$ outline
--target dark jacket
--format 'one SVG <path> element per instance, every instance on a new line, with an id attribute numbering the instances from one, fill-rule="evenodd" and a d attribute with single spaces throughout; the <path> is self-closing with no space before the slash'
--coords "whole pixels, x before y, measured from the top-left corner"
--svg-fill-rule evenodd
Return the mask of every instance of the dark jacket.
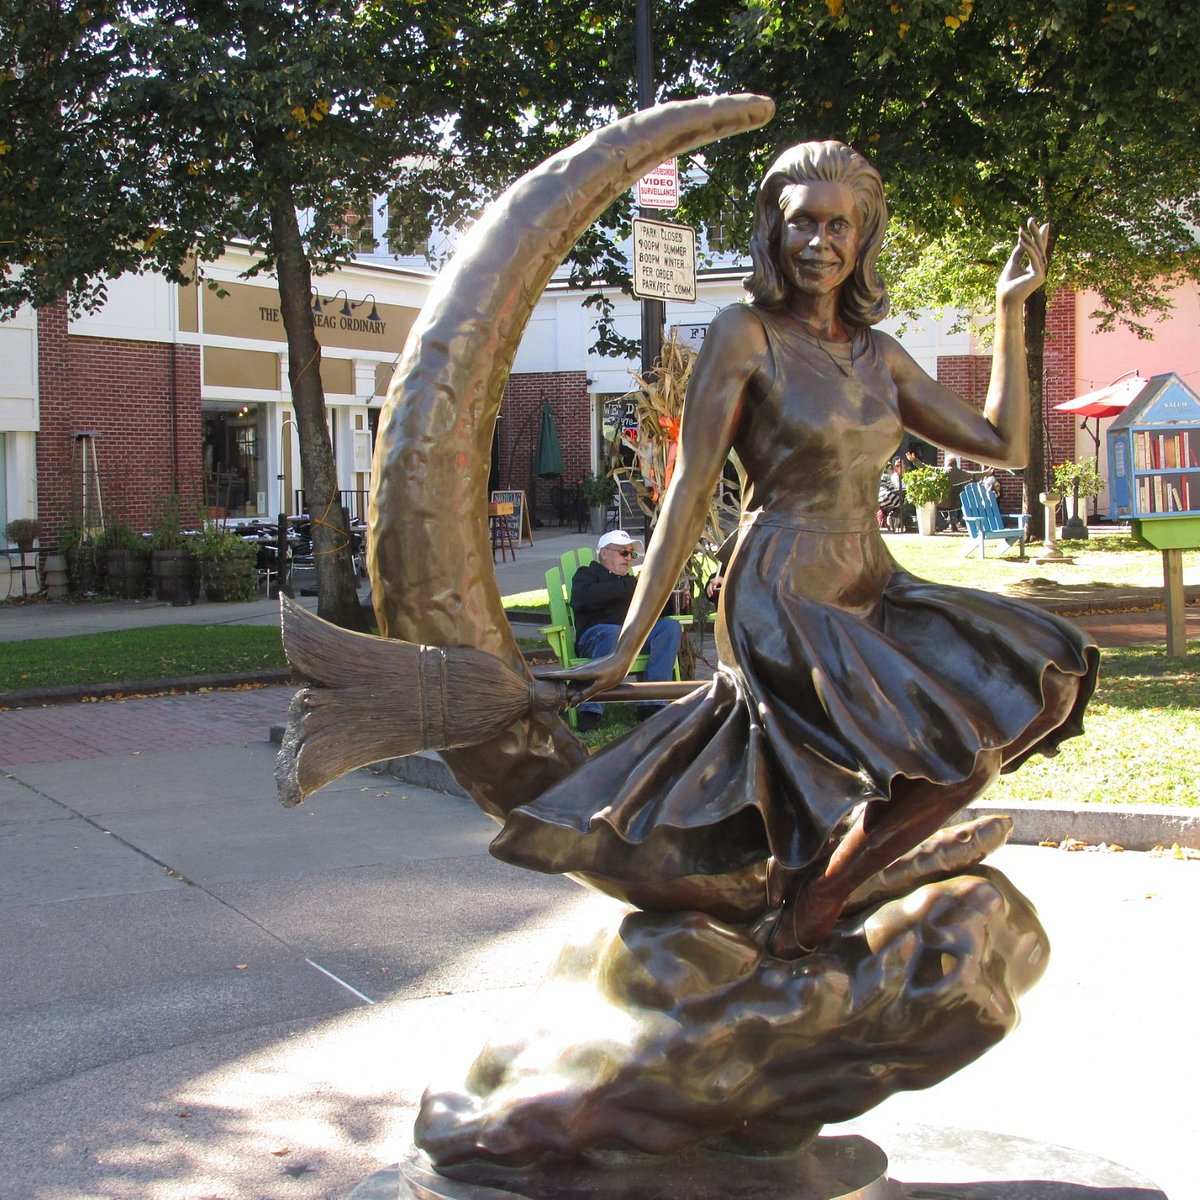
<path id="1" fill-rule="evenodd" d="M 636 586 L 636 579 L 631 575 L 618 575 L 611 572 L 597 560 L 580 568 L 575 572 L 572 583 L 570 603 L 575 615 L 576 638 L 591 626 L 601 624 L 622 626 Z"/>

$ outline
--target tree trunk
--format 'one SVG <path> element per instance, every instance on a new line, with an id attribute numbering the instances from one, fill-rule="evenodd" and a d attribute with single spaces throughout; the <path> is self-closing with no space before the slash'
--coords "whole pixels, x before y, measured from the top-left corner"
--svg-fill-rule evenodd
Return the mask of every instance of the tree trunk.
<path id="1" fill-rule="evenodd" d="M 1024 511 L 1030 514 L 1029 541 L 1040 541 L 1045 537 L 1044 519 L 1045 511 L 1039 500 L 1039 496 L 1046 486 L 1046 442 L 1044 404 L 1044 354 L 1047 302 L 1045 289 L 1041 288 L 1025 301 L 1025 331 L 1031 408 L 1029 458 L 1024 473 Z"/>
<path id="2" fill-rule="evenodd" d="M 320 346 L 316 337 L 311 304 L 311 269 L 303 248 L 295 206 L 288 190 L 280 189 L 272 207 L 272 244 L 289 356 L 289 381 L 294 406 L 306 503 L 312 522 L 313 551 L 317 578 L 319 616 L 346 629 L 365 630 L 366 620 L 358 598 L 346 515 L 341 506 L 337 473 L 328 429 L 320 366 Z"/>

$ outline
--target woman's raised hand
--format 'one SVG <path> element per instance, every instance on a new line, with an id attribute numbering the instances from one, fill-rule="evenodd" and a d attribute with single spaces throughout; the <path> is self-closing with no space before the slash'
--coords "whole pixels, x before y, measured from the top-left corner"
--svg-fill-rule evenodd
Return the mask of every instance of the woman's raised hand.
<path id="1" fill-rule="evenodd" d="M 1048 224 L 1039 225 L 1031 217 L 1020 229 L 1017 243 L 1002 270 L 997 285 L 997 300 L 1015 303 L 1022 303 L 1045 282 L 1047 259 Z"/>

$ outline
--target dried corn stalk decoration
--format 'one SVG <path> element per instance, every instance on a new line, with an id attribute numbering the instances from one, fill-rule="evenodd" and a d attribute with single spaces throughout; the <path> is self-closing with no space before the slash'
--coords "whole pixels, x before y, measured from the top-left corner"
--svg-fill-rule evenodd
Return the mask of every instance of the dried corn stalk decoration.
<path id="1" fill-rule="evenodd" d="M 655 368 L 645 377 L 634 374 L 639 387 L 624 398 L 632 401 L 637 423 L 635 433 L 629 434 L 619 430 L 619 444 L 613 444 L 608 472 L 620 482 L 631 484 L 640 506 L 653 525 L 663 495 L 672 478 L 677 451 L 680 422 L 687 385 L 696 355 L 692 349 L 680 342 L 673 332 L 664 344 Z M 719 546 L 739 520 L 742 471 L 735 455 L 730 457 L 738 482 L 722 477 L 715 491 L 701 539 L 710 549 Z M 636 456 L 636 466 L 623 465 L 620 452 L 623 446 Z"/>

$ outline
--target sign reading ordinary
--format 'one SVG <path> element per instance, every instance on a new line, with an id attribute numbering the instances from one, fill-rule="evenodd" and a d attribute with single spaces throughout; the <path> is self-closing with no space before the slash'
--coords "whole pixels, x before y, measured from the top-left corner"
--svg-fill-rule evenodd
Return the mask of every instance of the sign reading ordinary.
<path id="1" fill-rule="evenodd" d="M 695 230 L 686 226 L 635 218 L 633 222 L 634 259 L 633 290 L 635 296 L 642 298 L 694 302 L 697 294 L 696 283 Z"/>
<path id="2" fill-rule="evenodd" d="M 640 179 L 636 186 L 636 197 L 638 206 L 644 208 L 673 209 L 679 206 L 679 176 L 676 158 L 671 158 Z"/>

